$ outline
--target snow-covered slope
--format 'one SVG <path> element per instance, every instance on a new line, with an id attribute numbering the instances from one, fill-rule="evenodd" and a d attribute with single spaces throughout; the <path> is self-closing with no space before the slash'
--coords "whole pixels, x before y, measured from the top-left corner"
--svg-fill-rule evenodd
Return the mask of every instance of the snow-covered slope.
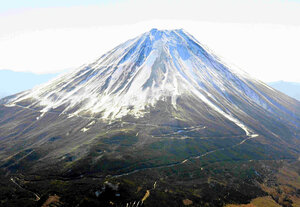
<path id="1" fill-rule="evenodd" d="M 282 93 L 251 77 L 244 72 L 227 65 L 185 31 L 181 30 L 158 30 L 154 29 L 118 46 L 94 62 L 33 89 L 0 100 L 0 168 L 12 170 L 25 169 L 32 174 L 38 169 L 60 172 L 79 172 L 78 176 L 94 170 L 105 175 L 113 175 L 112 171 L 137 172 L 134 170 L 152 166 L 175 166 L 174 163 L 183 164 L 189 160 L 212 156 L 213 162 L 221 160 L 239 160 L 298 159 L 300 151 L 300 102 Z"/>
<path id="2" fill-rule="evenodd" d="M 249 107 L 261 109 L 278 117 L 289 116 L 292 123 L 297 125 L 299 121 L 294 111 L 289 111 L 289 107 L 280 100 L 282 95 L 265 84 L 251 77 L 242 71 L 229 67 L 188 33 L 182 30 L 161 30 L 154 29 L 122 44 L 110 51 L 94 62 L 84 66 L 75 71 L 54 80 L 44 85 L 22 93 L 6 102 L 8 107 L 15 104 L 32 108 L 39 109 L 41 114 L 37 119 L 41 118 L 46 113 L 54 110 L 60 113 L 78 116 L 96 116 L 106 120 L 114 120 L 129 115 L 137 118 L 142 117 L 149 112 L 149 107 L 155 107 L 158 101 L 170 102 L 176 112 L 178 98 L 191 97 L 199 102 L 200 108 L 208 108 L 209 113 L 217 114 L 240 127 L 248 135 L 251 131 L 251 127 L 246 126 L 243 120 L 256 119 L 245 109 Z"/>

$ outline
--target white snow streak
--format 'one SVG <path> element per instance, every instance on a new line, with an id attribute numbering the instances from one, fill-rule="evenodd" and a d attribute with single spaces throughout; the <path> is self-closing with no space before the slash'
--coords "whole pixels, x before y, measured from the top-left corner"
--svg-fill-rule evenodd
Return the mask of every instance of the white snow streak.
<path id="1" fill-rule="evenodd" d="M 142 117 L 150 106 L 155 106 L 158 100 L 165 101 L 170 98 L 171 103 L 176 111 L 178 97 L 184 94 L 191 95 L 199 99 L 212 109 L 244 130 L 247 136 L 251 134 L 251 129 L 235 117 L 234 112 L 242 112 L 237 106 L 232 106 L 229 111 L 224 105 L 231 107 L 231 100 L 225 94 L 231 94 L 260 105 L 267 108 L 266 102 L 243 80 L 252 80 L 247 74 L 237 71 L 232 71 L 206 48 L 198 42 L 192 36 L 181 30 L 152 30 L 115 48 L 91 64 L 86 65 L 71 73 L 57 78 L 44 85 L 18 95 L 7 107 L 25 100 L 34 100 L 33 105 L 44 107 L 40 110 L 41 114 L 37 119 L 43 117 L 45 113 L 57 108 L 63 108 L 62 113 L 67 114 L 69 118 L 83 114 L 100 114 L 104 120 L 112 120 L 121 118 L 127 115 Z M 91 123 L 80 131 L 85 132 L 95 123 Z"/>

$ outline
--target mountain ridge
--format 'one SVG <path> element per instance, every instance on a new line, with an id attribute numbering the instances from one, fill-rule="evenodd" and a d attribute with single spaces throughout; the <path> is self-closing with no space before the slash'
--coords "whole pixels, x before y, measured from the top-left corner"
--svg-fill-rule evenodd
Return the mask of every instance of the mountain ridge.
<path id="1" fill-rule="evenodd" d="M 237 73 L 231 70 L 212 54 L 207 52 L 192 36 L 182 30 L 162 30 L 152 29 L 151 31 L 120 45 L 103 56 L 95 62 L 72 73 L 57 79 L 47 86 L 34 89 L 34 93 L 31 92 L 19 95 L 16 102 L 37 97 L 38 101 L 32 105 L 46 106 L 41 111 L 42 115 L 49 110 L 67 105 L 61 113 L 67 113 L 72 115 L 101 113 L 102 118 L 121 118 L 129 114 L 138 117 L 143 116 L 146 107 L 153 107 L 158 100 L 171 98 L 172 105 L 176 108 L 176 98 L 184 93 L 191 93 L 211 108 L 232 121 L 242 125 L 231 114 L 230 110 L 226 112 L 221 104 L 216 104 L 216 102 L 226 101 L 229 106 L 232 102 L 228 96 L 233 93 L 266 109 L 271 111 L 272 103 L 252 86 L 246 83 L 245 78 L 252 79 L 251 77 L 242 72 Z M 57 85 L 65 88 L 48 93 Z M 269 86 L 260 82 L 263 87 Z M 216 100 L 220 95 L 222 99 Z M 126 54 L 120 56 L 120 52 Z M 231 87 L 232 82 L 236 85 Z M 214 91 L 214 95 L 209 94 Z"/>
<path id="2" fill-rule="evenodd" d="M 279 81 L 278 81 L 274 82 L 267 83 L 270 85 L 270 86 L 298 100 L 299 102 L 300 100 L 300 83 L 298 82 Z"/>
<path id="3" fill-rule="evenodd" d="M 118 206 L 126 206 L 126 202 L 135 198 L 137 185 L 153 185 L 158 181 L 163 187 L 157 189 L 150 199 L 153 205 L 167 193 L 166 188 L 176 191 L 175 197 L 191 196 L 201 204 L 212 206 L 224 206 L 224 203 L 239 201 L 241 196 L 248 201 L 264 192 L 257 184 L 262 182 L 269 171 L 264 167 L 268 160 L 275 163 L 285 160 L 298 160 L 300 153 L 300 102 L 274 89 L 244 72 L 233 69 L 223 62 L 185 31 L 181 30 L 157 30 L 153 29 L 116 47 L 95 61 L 41 86 L 0 100 L 0 169 L 13 180 L 29 180 L 30 189 L 41 189 L 42 195 L 49 195 L 49 189 L 59 191 L 62 195 L 78 193 L 80 188 L 58 190 L 57 181 L 73 186 L 83 182 L 88 190 L 74 199 L 65 198 L 67 202 L 76 205 L 89 197 L 96 203 L 108 206 L 112 197 Z M 230 170 L 218 176 L 222 182 L 229 183 L 230 191 L 238 197 L 222 194 L 228 190 L 226 186 L 217 182 L 211 185 L 211 176 L 219 171 L 209 167 L 217 165 L 220 170 L 219 163 L 233 163 L 242 173 L 230 172 L 230 179 L 225 179 Z M 93 192 L 101 193 L 118 192 L 118 188 L 106 182 L 121 183 L 121 194 L 128 195 L 119 200 L 115 195 L 96 198 Z M 200 196 L 195 196 L 196 191 L 191 194 L 195 182 L 201 190 Z M 93 186 L 96 179 L 104 185 L 98 192 L 99 186 Z M 241 186 L 252 189 L 254 193 L 250 195 Z M 207 199 L 206 189 L 210 189 L 213 196 Z M 41 181 L 47 188 L 36 186 Z M 176 199 L 167 205 L 175 206 Z M 139 180 L 138 184 L 127 179 Z M 181 190 L 177 191 L 179 185 Z"/>

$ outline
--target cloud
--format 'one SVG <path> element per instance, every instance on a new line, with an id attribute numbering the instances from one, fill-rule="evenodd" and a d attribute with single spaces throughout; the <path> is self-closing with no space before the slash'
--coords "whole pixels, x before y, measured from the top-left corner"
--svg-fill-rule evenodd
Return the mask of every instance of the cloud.
<path id="1" fill-rule="evenodd" d="M 58 6 L 54 2 L 52 8 L 46 1 L 44 7 L 41 1 L 31 1 L 32 6 L 21 8 L 17 10 L 10 10 L 1 13 L 0 24 L 1 26 L 0 37 L 3 32 L 11 31 L 40 30 L 52 28 L 58 28 L 83 27 L 112 25 L 133 24 L 143 21 L 147 21 L 155 19 L 166 20 L 179 20 L 199 21 L 220 22 L 243 23 L 262 23 L 267 24 L 300 25 L 300 2 L 291 0 L 229 0 L 154 0 L 150 1 L 146 0 L 133 0 L 111 1 L 104 3 L 100 1 L 91 5 L 91 1 L 87 1 L 86 5 L 77 6 L 76 1 L 73 6 Z M 39 5 L 41 8 L 34 8 L 34 5 Z"/>
<path id="2" fill-rule="evenodd" d="M 11 69 L 17 71 L 29 71 L 37 73 L 46 73 L 59 71 L 72 68 L 76 68 L 95 59 L 114 47 L 123 42 L 155 27 L 163 29 L 183 28 L 193 35 L 199 40 L 217 53 L 254 76 L 265 81 L 285 80 L 290 81 L 300 81 L 299 69 L 300 65 L 298 58 L 300 43 L 298 39 L 300 35 L 299 3 L 295 1 L 282 1 L 278 0 L 270 1 L 230 0 L 226 1 L 214 0 L 158 1 L 130 0 L 117 3 L 82 6 L 29 9 L 23 11 L 3 13 L 0 19 L 0 69 Z"/>

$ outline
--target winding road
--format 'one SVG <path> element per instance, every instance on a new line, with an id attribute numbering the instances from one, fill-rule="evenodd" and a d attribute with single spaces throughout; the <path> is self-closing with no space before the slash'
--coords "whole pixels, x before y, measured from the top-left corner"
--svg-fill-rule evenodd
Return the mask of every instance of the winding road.
<path id="1" fill-rule="evenodd" d="M 192 160 L 193 159 L 198 159 L 206 156 L 215 152 L 233 148 L 243 144 L 249 140 L 259 136 L 259 134 L 250 134 L 246 136 L 248 137 L 244 139 L 240 142 L 229 147 L 221 148 L 210 151 L 207 152 L 201 155 L 193 156 L 186 158 L 185 160 L 169 164 L 159 166 L 140 168 L 142 169 L 137 169 L 129 172 L 111 176 L 113 178 L 117 178 L 129 175 L 142 171 L 153 169 L 157 169 L 173 167 L 179 165 L 180 165 Z"/>
<path id="2" fill-rule="evenodd" d="M 24 188 L 16 182 L 16 178 L 11 177 L 10 179 L 12 183 L 13 183 L 21 189 L 25 191 L 27 191 L 31 193 L 36 197 L 36 201 L 39 201 L 40 199 L 40 197 L 35 193 L 29 190 Z"/>
<path id="3" fill-rule="evenodd" d="M 156 169 L 167 168 L 183 164 L 194 159 L 198 159 L 206 156 L 213 153 L 224 150 L 236 147 L 243 144 L 249 140 L 259 136 L 259 134 L 251 133 L 250 132 L 246 135 L 246 138 L 242 140 L 242 141 L 229 147 L 221 148 L 209 151 L 203 154 L 189 157 L 181 161 L 163 165 L 151 167 L 147 167 L 130 171 L 125 173 L 114 175 L 110 177 L 115 178 L 126 176 L 142 171 L 152 169 Z M 154 126 L 156 127 L 160 125 L 157 125 L 153 124 L 126 122 L 122 122 L 125 124 L 143 125 L 146 126 Z M 205 129 L 205 126 L 191 126 L 193 127 L 182 128 L 185 130 L 190 130 L 198 128 L 199 129 Z M 40 111 L 30 108 L 31 107 L 26 107 L 14 104 L 13 106 L 9 106 L 5 105 L 7 107 L 11 107 L 16 106 L 22 108 L 40 112 Z M 83 116 L 76 116 L 78 117 L 91 120 L 91 119 L 96 120 L 101 118 L 99 118 L 87 117 Z M 59 114 L 61 113 L 47 111 L 46 113 L 53 113 L 61 115 Z M 174 132 L 173 135 L 181 133 L 179 131 L 178 132 Z M 17 183 L 13 182 L 20 187 Z M 34 193 L 37 198 L 39 197 Z"/>

